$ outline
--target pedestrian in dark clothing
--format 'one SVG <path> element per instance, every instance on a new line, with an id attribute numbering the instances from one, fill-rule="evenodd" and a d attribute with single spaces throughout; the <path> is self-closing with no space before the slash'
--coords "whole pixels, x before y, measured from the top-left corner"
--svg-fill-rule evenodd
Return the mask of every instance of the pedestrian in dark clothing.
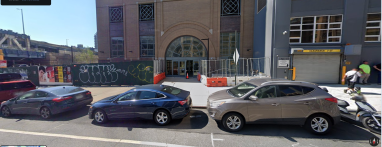
<path id="1" fill-rule="evenodd" d="M 378 77 L 378 84 L 381 85 L 381 65 L 380 63 L 378 64 L 373 66 L 378 72 L 379 70 Z"/>

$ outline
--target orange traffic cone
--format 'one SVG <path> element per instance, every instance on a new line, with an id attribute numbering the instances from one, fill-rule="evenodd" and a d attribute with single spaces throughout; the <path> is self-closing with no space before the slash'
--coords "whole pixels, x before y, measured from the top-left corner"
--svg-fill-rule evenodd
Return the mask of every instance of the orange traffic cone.
<path id="1" fill-rule="evenodd" d="M 189 79 L 188 73 L 187 72 L 186 79 Z"/>

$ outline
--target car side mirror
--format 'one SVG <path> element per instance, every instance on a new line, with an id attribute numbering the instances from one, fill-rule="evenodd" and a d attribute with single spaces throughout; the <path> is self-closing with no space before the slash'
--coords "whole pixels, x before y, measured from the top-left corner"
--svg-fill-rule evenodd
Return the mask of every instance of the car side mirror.
<path id="1" fill-rule="evenodd" d="M 118 104 L 118 99 L 114 100 L 113 99 L 112 103 Z"/>
<path id="2" fill-rule="evenodd" d="M 259 98 L 256 96 L 255 96 L 252 95 L 248 98 L 251 100 L 255 101 Z"/>

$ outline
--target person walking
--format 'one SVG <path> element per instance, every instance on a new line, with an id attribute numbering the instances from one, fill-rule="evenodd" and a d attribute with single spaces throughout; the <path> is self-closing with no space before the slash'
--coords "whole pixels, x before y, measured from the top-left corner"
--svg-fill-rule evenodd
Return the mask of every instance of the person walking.
<path id="1" fill-rule="evenodd" d="M 367 81 L 370 76 L 370 73 L 371 69 L 369 65 L 368 61 L 363 61 L 363 65 L 362 63 L 359 67 L 360 72 L 362 75 L 359 80 L 359 83 L 363 85 L 365 84 L 369 85 Z"/>
<path id="2" fill-rule="evenodd" d="M 378 64 L 373 66 L 378 72 L 379 70 L 378 77 L 378 85 L 381 85 L 381 63 Z"/>
<path id="3" fill-rule="evenodd" d="M 362 76 L 358 70 L 357 68 L 353 68 L 353 69 L 347 72 L 346 73 L 343 77 L 342 80 L 344 83 L 345 79 L 348 84 L 348 89 L 347 89 L 343 92 L 347 93 L 350 90 L 352 90 L 352 92 L 355 92 L 354 87 L 355 89 L 355 84 L 357 80 L 358 77 Z"/>

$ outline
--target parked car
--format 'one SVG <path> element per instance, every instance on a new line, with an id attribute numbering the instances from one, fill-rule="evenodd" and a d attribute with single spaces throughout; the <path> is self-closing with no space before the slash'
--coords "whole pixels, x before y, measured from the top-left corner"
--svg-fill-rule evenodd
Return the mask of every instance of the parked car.
<path id="1" fill-rule="evenodd" d="M 27 80 L 18 80 L 16 81 L 12 81 L 0 82 L 0 102 L 8 100 L 26 92 L 32 90 L 36 89 L 36 87 L 31 81 Z"/>
<path id="2" fill-rule="evenodd" d="M 1 103 L 1 111 L 3 117 L 8 117 L 14 114 L 29 114 L 40 115 L 42 118 L 47 119 L 56 114 L 68 111 L 88 105 L 93 101 L 93 98 L 90 91 L 78 87 L 70 86 L 59 86 L 57 87 L 52 87 L 43 89 L 39 89 L 33 90 L 9 100 Z"/>
<path id="3" fill-rule="evenodd" d="M 244 82 L 230 89 L 216 92 L 209 96 L 207 104 L 207 108 L 210 116 L 223 126 L 227 131 L 238 131 L 242 129 L 244 125 L 248 123 L 269 124 L 280 124 L 303 125 L 310 131 L 315 134 L 326 134 L 332 129 L 334 125 L 340 122 L 340 112 L 337 106 L 337 99 L 315 84 L 306 82 L 281 80 L 277 79 L 255 79 Z"/>
<path id="4" fill-rule="evenodd" d="M 173 119 L 181 119 L 185 117 L 189 113 L 191 108 L 192 100 L 190 96 L 190 92 L 170 86 L 160 85 L 146 85 L 135 88 L 117 96 L 106 98 L 93 104 L 89 110 L 89 118 L 94 120 L 97 123 L 104 123 L 108 120 L 117 119 L 140 118 L 147 119 L 154 119 L 155 123 L 159 125 L 167 125 Z"/>

